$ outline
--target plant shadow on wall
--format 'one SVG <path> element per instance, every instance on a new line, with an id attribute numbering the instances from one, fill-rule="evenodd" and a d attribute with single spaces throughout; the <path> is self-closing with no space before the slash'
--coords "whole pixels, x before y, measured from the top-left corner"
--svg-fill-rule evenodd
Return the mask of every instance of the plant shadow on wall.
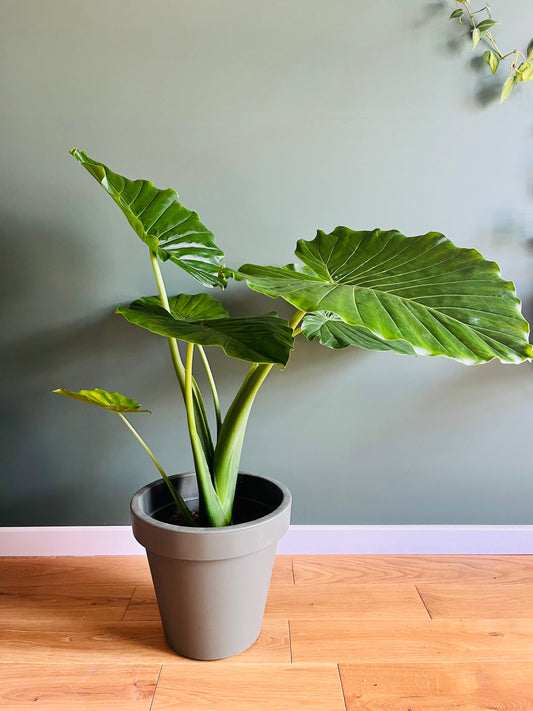
<path id="1" fill-rule="evenodd" d="M 0 362 L 1 371 L 9 374 L 2 387 L 2 476 L 0 482 L 0 525 L 80 525 L 94 523 L 111 523 L 116 509 L 112 498 L 118 488 L 106 459 L 106 453 L 119 460 L 121 440 L 117 433 L 110 432 L 103 417 L 89 422 L 83 413 L 65 413 L 49 400 L 49 379 L 71 379 L 79 367 L 102 378 L 102 369 L 112 377 L 124 377 L 123 356 L 129 342 L 134 347 L 137 340 L 129 334 L 123 341 L 119 340 L 121 330 L 109 325 L 112 317 L 108 315 L 93 320 L 85 319 L 75 327 L 64 326 L 42 331 L 3 348 Z M 103 334 L 110 333 L 111 328 L 118 340 L 108 339 L 109 361 L 104 368 L 99 358 L 98 344 Z M 132 367 L 130 373 L 142 386 L 143 372 Z M 78 442 L 74 433 L 84 430 L 90 434 L 86 441 Z M 127 509 L 124 505 L 124 523 L 127 518 Z M 58 460 L 57 453 L 60 449 L 63 456 Z"/>
<path id="2" fill-rule="evenodd" d="M 470 68 L 478 77 L 478 84 L 475 94 L 475 100 L 478 106 L 484 107 L 497 102 L 504 102 L 510 95 L 516 86 L 533 81 L 533 38 L 526 36 L 517 39 L 517 46 L 501 49 L 497 41 L 497 18 L 493 16 L 492 7 L 481 2 L 475 4 L 468 0 L 438 0 L 425 5 L 418 26 L 432 24 L 436 32 L 445 38 L 445 52 L 456 55 L 463 53 L 466 45 L 472 47 L 472 55 L 469 61 Z M 448 29 L 443 29 L 447 18 L 450 22 Z M 437 19 L 441 27 L 440 32 L 437 28 Z"/>
<path id="3" fill-rule="evenodd" d="M 3 303 L 0 357 L 0 367 L 4 376 L 0 397 L 1 419 L 0 437 L 3 475 L 0 479 L 0 525 L 40 525 L 110 523 L 116 515 L 116 494 L 121 485 L 113 477 L 106 462 L 109 453 L 119 462 L 124 434 L 109 429 L 107 418 L 90 418 L 88 413 L 67 412 L 49 397 L 50 382 L 70 382 L 81 369 L 90 382 L 122 380 L 152 394 L 156 403 L 171 398 L 164 375 L 174 384 L 163 362 L 166 354 L 144 332 L 131 328 L 108 307 L 93 306 L 90 298 L 95 284 L 101 284 L 103 278 L 97 252 L 81 240 L 72 240 L 72 232 L 65 224 L 51 219 L 35 222 L 23 216 L 4 213 L 1 229 L 0 291 Z M 86 430 L 90 419 L 90 437 L 81 442 L 73 433 Z M 124 524 L 130 518 L 124 495 Z M 73 468 L 81 475 L 76 480 L 72 475 Z M 56 457 L 60 449 L 64 456 Z"/>
<path id="4" fill-rule="evenodd" d="M 81 293 L 89 290 L 92 261 L 90 250 L 77 248 L 62 224 L 53 220 L 30 221 L 23 215 L 13 215 L 6 211 L 3 215 L 0 236 L 2 255 L 0 262 L 0 292 L 3 304 L 1 333 L 0 366 L 4 375 L 0 398 L 2 425 L 0 429 L 3 475 L 0 479 L 0 525 L 32 525 L 42 513 L 52 523 L 61 521 L 63 513 L 57 499 L 75 501 L 79 495 L 75 481 L 71 478 L 59 485 L 59 497 L 45 493 L 46 486 L 39 484 L 57 474 L 57 460 L 54 450 L 54 430 L 46 427 L 50 404 L 48 394 L 50 377 L 58 372 L 65 373 L 69 365 L 66 360 L 59 366 L 62 350 L 57 349 L 58 337 L 61 344 L 73 340 L 73 330 L 57 326 L 47 330 L 43 324 L 61 322 L 75 299 L 66 300 L 60 271 L 71 275 Z M 80 343 L 65 351 L 72 356 L 83 349 L 91 335 L 77 334 Z"/>

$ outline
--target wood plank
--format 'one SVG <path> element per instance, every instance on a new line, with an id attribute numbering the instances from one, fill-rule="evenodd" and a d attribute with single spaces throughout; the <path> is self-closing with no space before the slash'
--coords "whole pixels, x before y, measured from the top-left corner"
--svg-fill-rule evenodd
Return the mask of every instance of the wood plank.
<path id="1" fill-rule="evenodd" d="M 115 584 L 126 585 L 149 584 L 151 579 L 146 556 L 105 556 L 83 557 L 30 557 L 0 558 L 0 586 L 19 586 L 68 585 L 72 584 L 81 585 L 91 584 L 96 585 Z"/>
<path id="2" fill-rule="evenodd" d="M 407 583 L 458 583 L 472 580 L 480 583 L 496 581 L 500 584 L 511 584 L 530 583 L 533 578 L 533 555 L 392 555 L 295 555 L 293 559 L 295 585 L 314 584 L 370 584 Z"/>
<path id="3" fill-rule="evenodd" d="M 337 665 L 304 667 L 292 665 L 264 665 L 235 666 L 222 668 L 203 665 L 185 669 L 175 666 L 163 666 L 151 711 L 173 711 L 179 709 L 200 709 L 207 711 L 270 711 L 274 708 L 278 711 L 344 711 L 345 707 L 338 672 Z"/>
<path id="4" fill-rule="evenodd" d="M 128 585 L 147 585 L 152 583 L 146 555 L 136 556 L 51 557 L 24 557 L 0 558 L 0 586 L 31 586 L 75 584 L 80 585 L 90 584 L 97 585 L 113 584 Z M 292 560 L 291 555 L 278 555 L 275 560 L 272 578 L 273 583 L 293 585 Z"/>
<path id="5" fill-rule="evenodd" d="M 10 711 L 57 711 L 61 709 L 94 711 L 149 711 L 160 669 L 159 664 L 145 665 L 69 665 L 56 663 L 52 666 L 21 664 L 0 664 L 0 707 Z"/>
<path id="6" fill-rule="evenodd" d="M 420 711 L 449 711 L 453 709 L 459 711 L 530 711 L 533 707 L 533 662 L 493 662 L 469 664 L 438 664 L 364 665 L 360 664 L 340 665 L 340 669 L 347 711 L 403 711 L 409 709 Z"/>
<path id="7" fill-rule="evenodd" d="M 271 581 L 271 585 L 281 585 L 285 586 L 290 585 L 290 586 L 294 585 L 293 573 L 292 556 L 290 555 L 277 555 L 275 559 Z"/>
<path id="8" fill-rule="evenodd" d="M 380 662 L 491 661 L 533 661 L 533 620 L 430 620 L 422 621 L 310 620 L 295 620 L 290 623 L 292 658 L 295 663 L 364 662 Z"/>
<path id="9" fill-rule="evenodd" d="M 295 587 L 272 584 L 270 589 L 265 611 L 265 619 L 312 619 L 337 618 L 360 619 L 428 619 L 429 616 L 415 586 L 402 585 L 370 586 L 336 586 L 332 588 L 323 585 Z M 138 585 L 124 617 L 125 620 L 157 620 L 159 616 L 155 595 L 152 587 Z"/>
<path id="10" fill-rule="evenodd" d="M 465 585 L 445 585 L 437 586 L 419 585 L 418 589 L 432 618 L 437 619 L 470 618 L 513 618 L 517 619 L 526 618 L 533 618 L 533 585 L 499 585 L 494 583 L 490 585 L 469 584 Z"/>
<path id="11" fill-rule="evenodd" d="M 96 620 L 121 620 L 126 610 L 135 588 L 131 585 L 126 586 L 108 585 L 82 585 L 5 587 L 0 585 L 0 620 L 44 620 L 52 618 L 57 621 Z"/>
<path id="12" fill-rule="evenodd" d="M 99 623 L 79 622 L 71 625 L 52 621 L 4 622 L 0 628 L 0 647 L 3 651 L 0 662 L 18 662 L 51 664 L 66 660 L 72 663 L 103 664 L 161 663 L 206 664 L 202 662 L 193 662 L 174 653 L 167 645 L 159 622 L 103 622 Z M 250 649 L 235 657 L 215 663 L 287 663 L 291 660 L 287 620 L 266 620 L 263 625 L 260 637 Z"/>
<path id="13" fill-rule="evenodd" d="M 264 618 L 271 619 L 287 618 L 291 620 L 302 619 L 329 619 L 333 618 L 356 619 L 412 619 L 425 620 L 430 617 L 414 585 L 378 585 L 374 586 L 362 585 L 337 585 L 333 588 L 322 585 L 309 585 L 289 588 L 270 587 Z"/>
<path id="14" fill-rule="evenodd" d="M 153 621 L 159 619 L 159 613 L 154 588 L 151 586 L 143 586 L 136 587 L 124 616 L 124 621 Z"/>

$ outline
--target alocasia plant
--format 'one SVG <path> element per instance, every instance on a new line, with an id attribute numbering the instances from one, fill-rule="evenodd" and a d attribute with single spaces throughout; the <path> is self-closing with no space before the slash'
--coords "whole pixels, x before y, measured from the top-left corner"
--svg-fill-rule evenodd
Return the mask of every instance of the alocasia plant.
<path id="1" fill-rule="evenodd" d="M 149 181 L 127 179 L 75 148 L 71 152 L 113 198 L 140 239 L 146 244 L 159 294 L 137 299 L 127 308 L 119 306 L 116 312 L 132 323 L 168 339 L 173 366 L 184 401 L 200 497 L 200 523 L 211 526 L 231 525 L 237 477 L 246 426 L 255 396 L 274 364 L 285 368 L 299 334 L 333 349 L 350 346 L 409 355 L 446 356 L 470 365 L 497 359 L 516 364 L 532 357 L 528 324 L 522 316 L 513 283 L 503 280 L 497 263 L 486 261 L 477 251 L 459 248 L 438 232 L 408 238 L 396 230 L 356 231 L 340 226 L 328 234 L 319 230 L 314 240 L 299 239 L 295 253 L 300 262 L 281 267 L 247 264 L 235 270 L 224 265 L 224 255 L 215 242 L 214 234 L 201 223 L 197 215 L 181 205 L 174 190 L 159 190 Z M 231 317 L 221 303 L 205 293 L 168 296 L 159 265 L 160 261 L 173 261 L 204 286 L 226 288 L 228 279 L 245 281 L 250 288 L 272 298 L 280 297 L 297 309 L 289 322 L 273 313 L 255 317 Z M 186 525 L 198 525 L 148 446 L 123 413 L 145 412 L 135 400 L 99 389 L 74 392 L 61 389 L 54 392 L 115 412 L 138 439 L 164 478 Z M 225 415 L 221 410 L 216 385 L 205 350 L 207 346 L 220 346 L 228 356 L 250 362 L 251 367 Z M 193 357 L 197 349 L 210 385 L 217 426 L 216 435 L 211 434 L 203 398 L 193 374 Z M 177 342 L 187 344 L 184 362 Z"/>

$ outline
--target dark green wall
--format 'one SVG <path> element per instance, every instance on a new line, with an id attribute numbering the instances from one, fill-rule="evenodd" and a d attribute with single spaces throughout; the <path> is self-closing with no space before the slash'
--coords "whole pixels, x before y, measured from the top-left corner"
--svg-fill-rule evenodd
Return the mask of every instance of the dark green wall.
<path id="1" fill-rule="evenodd" d="M 164 340 L 135 329 L 112 314 L 117 303 L 155 292 L 146 253 L 115 206 L 66 151 L 76 145 L 128 176 L 151 178 L 159 187 L 174 186 L 187 206 L 198 211 L 236 267 L 246 261 L 281 264 L 291 261 L 295 240 L 341 224 L 359 229 L 395 227 L 410 235 L 438 229 L 463 246 L 475 247 L 501 264 L 504 276 L 515 281 L 530 319 L 533 285 L 532 118 L 533 88 L 521 86 L 502 107 L 492 100 L 493 80 L 471 63 L 470 49 L 447 19 L 452 3 L 285 0 L 154 0 L 150 2 L 55 0 L 51 2 L 3 0 L 1 29 L 1 103 L 2 369 L 0 525 L 115 524 L 128 522 L 128 497 L 156 473 L 116 417 L 50 395 L 52 388 L 101 387 L 130 394 L 155 412 L 135 420 L 169 472 L 190 468 L 183 408 L 178 404 Z M 471 369 L 451 361 L 349 351 L 333 352 L 305 342 L 299 344 L 287 371 L 274 373 L 257 402 L 248 433 L 243 468 L 284 480 L 295 493 L 293 523 L 531 523 L 533 394 L 532 367 L 491 364 Z M 531 0 L 494 3 L 502 47 L 528 41 L 523 27 L 533 27 Z M 271 309 L 273 304 L 234 285 L 223 298 L 238 314 Z M 226 404 L 245 368 L 215 355 L 213 359 Z M 197 288 L 187 275 L 165 270 L 171 292 Z"/>

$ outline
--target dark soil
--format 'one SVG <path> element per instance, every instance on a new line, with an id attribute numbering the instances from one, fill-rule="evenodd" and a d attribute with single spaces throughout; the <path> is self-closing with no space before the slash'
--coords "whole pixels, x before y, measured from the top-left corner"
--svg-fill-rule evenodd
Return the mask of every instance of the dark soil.
<path id="1" fill-rule="evenodd" d="M 246 500 L 244 502 L 237 499 L 235 503 L 231 525 L 241 524 L 255 520 L 270 513 L 270 509 L 261 502 Z M 170 508 L 170 510 L 162 510 L 156 518 L 161 521 L 172 525 L 183 526 L 188 526 L 180 512 L 175 509 Z M 209 525 L 203 516 L 202 517 L 198 508 L 191 511 L 193 517 L 199 526 L 209 527 Z"/>
<path id="2" fill-rule="evenodd" d="M 188 526 L 184 519 L 182 514 L 178 511 L 174 511 L 164 522 L 172 525 L 181 526 Z M 192 517 L 196 522 L 200 522 L 200 514 L 199 509 L 196 509 L 191 512 Z"/>

